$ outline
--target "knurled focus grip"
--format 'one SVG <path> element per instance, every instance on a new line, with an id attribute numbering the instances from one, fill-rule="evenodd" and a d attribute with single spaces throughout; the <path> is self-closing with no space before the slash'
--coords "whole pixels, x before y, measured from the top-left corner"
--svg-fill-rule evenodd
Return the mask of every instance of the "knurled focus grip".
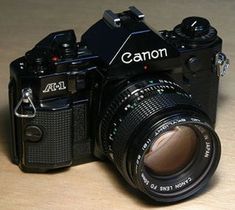
<path id="1" fill-rule="evenodd" d="M 197 107 L 190 98 L 182 94 L 157 94 L 153 96 L 148 98 L 147 98 L 139 103 L 133 110 L 126 114 L 126 116 L 122 117 L 122 121 L 116 129 L 116 134 L 112 141 L 106 141 L 105 147 L 108 153 L 110 152 L 110 147 L 113 154 L 113 159 L 115 163 L 119 169 L 123 170 L 122 167 L 125 167 L 125 160 L 124 162 L 125 153 L 127 150 L 129 139 L 134 133 L 139 131 L 136 130 L 141 129 L 141 125 L 145 124 L 148 119 L 152 116 L 158 113 L 163 113 L 166 115 L 170 108 L 175 111 L 184 108 L 188 107 L 188 109 L 192 108 L 192 109 Z M 114 123 L 121 117 L 117 114 L 110 124 Z"/>

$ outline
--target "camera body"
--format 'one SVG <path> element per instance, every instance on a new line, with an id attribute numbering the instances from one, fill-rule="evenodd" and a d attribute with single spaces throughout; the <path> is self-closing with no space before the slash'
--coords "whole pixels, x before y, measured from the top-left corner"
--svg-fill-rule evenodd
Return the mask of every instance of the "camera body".
<path id="1" fill-rule="evenodd" d="M 205 18 L 194 17 L 186 18 L 182 23 L 178 25 L 171 31 L 162 30 L 156 33 L 144 23 L 144 15 L 133 6 L 127 11 L 116 14 L 109 10 L 105 11 L 103 18 L 96 23 L 83 34 L 80 42 L 76 43 L 76 38 L 73 30 L 56 32 L 49 35 L 41 41 L 30 51 L 24 56 L 12 62 L 10 66 L 10 73 L 9 94 L 12 132 L 11 149 L 11 155 L 13 162 L 19 165 L 23 171 L 32 172 L 43 172 L 48 170 L 80 164 L 104 158 L 100 130 L 100 123 L 110 101 L 114 98 L 116 93 L 133 79 L 155 76 L 161 78 L 167 78 L 183 88 L 210 118 L 212 125 L 215 125 L 219 77 L 225 73 L 227 62 L 221 51 L 222 41 L 217 35 L 216 31 Z"/>

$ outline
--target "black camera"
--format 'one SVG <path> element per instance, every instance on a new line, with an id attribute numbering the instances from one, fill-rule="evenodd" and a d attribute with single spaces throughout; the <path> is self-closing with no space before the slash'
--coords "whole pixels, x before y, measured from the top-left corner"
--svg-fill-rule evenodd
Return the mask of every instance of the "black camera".
<path id="1" fill-rule="evenodd" d="M 215 124 L 219 77 L 224 75 L 228 69 L 229 61 L 221 51 L 222 41 L 217 35 L 216 29 L 211 26 L 208 20 L 200 17 L 189 17 L 184 20 L 171 31 L 163 30 L 155 32 L 144 23 L 144 14 L 134 7 L 130 7 L 129 10 L 116 14 L 109 10 L 105 11 L 103 17 L 83 34 L 80 42 L 76 42 L 76 38 L 73 30 L 61 31 L 50 34 L 22 57 L 12 62 L 10 66 L 10 73 L 9 94 L 12 131 L 11 154 L 13 162 L 26 172 L 45 172 L 49 170 L 80 164 L 100 159 L 108 159 L 113 162 L 116 167 L 129 184 L 143 192 L 156 201 L 161 202 L 174 202 L 184 199 L 193 195 L 205 186 L 217 167 L 220 157 L 220 145 L 218 137 L 213 129 Z"/>

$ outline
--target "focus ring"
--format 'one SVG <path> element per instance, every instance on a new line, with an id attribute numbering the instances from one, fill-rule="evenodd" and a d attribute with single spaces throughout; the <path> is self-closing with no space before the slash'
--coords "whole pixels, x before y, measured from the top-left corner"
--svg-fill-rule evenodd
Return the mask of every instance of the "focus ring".
<path id="1" fill-rule="evenodd" d="M 128 87 L 127 87 L 118 94 L 111 102 L 107 109 L 101 122 L 100 127 L 101 139 L 100 139 L 105 151 L 107 150 L 106 147 L 107 144 L 105 143 L 107 138 L 108 133 L 112 122 L 115 115 L 119 114 L 122 108 L 125 104 L 129 104 L 130 102 L 135 100 L 142 96 L 141 101 L 137 101 L 138 105 L 142 101 L 149 97 L 153 97 L 156 95 L 170 93 L 176 93 L 184 95 L 185 97 L 189 97 L 189 95 L 182 90 L 178 85 L 173 82 L 164 80 L 160 80 L 156 79 L 158 80 L 142 80 L 138 82 L 134 83 Z M 127 112 L 125 112 L 125 115 L 127 115 Z"/>
<path id="2" fill-rule="evenodd" d="M 145 121 L 155 114 L 160 112 L 167 111 L 171 108 L 178 109 L 188 106 L 192 109 L 193 103 L 190 99 L 182 95 L 174 94 L 168 94 L 160 95 L 162 94 L 157 94 L 153 97 L 148 98 L 140 103 L 137 107 L 125 116 L 117 129 L 117 134 L 111 143 L 109 140 L 106 144 L 108 143 L 105 148 L 113 150 L 113 155 L 114 161 L 118 168 L 122 171 L 125 166 L 124 155 L 127 149 L 127 146 L 129 139 L 136 129 L 140 127 Z M 119 116 L 117 115 L 113 122 L 115 122 Z"/>

